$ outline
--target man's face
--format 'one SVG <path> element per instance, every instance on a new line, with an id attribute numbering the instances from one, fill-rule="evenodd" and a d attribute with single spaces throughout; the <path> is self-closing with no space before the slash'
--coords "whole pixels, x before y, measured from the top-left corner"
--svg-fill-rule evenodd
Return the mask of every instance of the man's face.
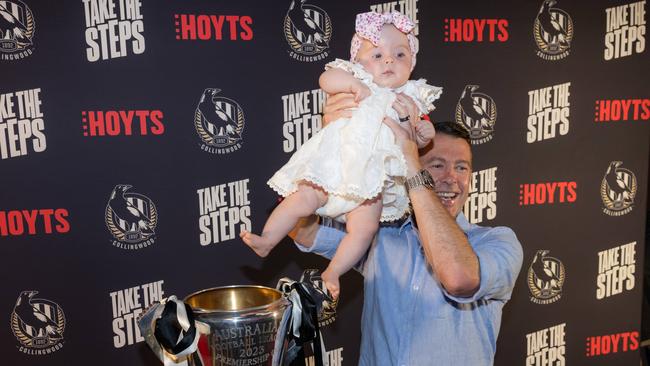
<path id="1" fill-rule="evenodd" d="M 461 211 L 469 193 L 469 186 L 471 175 L 471 150 L 469 144 L 463 139 L 441 133 L 437 133 L 434 138 L 434 143 L 433 148 L 423 154 L 420 158 L 421 163 L 430 173 L 434 181 L 435 186 L 435 190 L 441 202 L 452 216 L 456 217 Z"/>

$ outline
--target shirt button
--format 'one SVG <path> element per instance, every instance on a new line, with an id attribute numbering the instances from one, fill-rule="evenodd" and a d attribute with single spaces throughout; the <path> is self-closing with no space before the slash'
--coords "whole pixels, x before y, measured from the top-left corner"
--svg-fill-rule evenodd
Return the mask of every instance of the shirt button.
<path id="1" fill-rule="evenodd" d="M 416 284 L 415 286 L 414 284 L 413 289 L 415 291 L 419 290 L 419 288 Z"/>

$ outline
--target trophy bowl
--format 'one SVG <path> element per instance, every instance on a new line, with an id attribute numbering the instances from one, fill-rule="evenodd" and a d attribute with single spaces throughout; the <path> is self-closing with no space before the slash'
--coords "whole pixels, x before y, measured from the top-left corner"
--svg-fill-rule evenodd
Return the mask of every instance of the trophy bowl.
<path id="1" fill-rule="evenodd" d="M 250 365 L 276 366 L 281 364 L 287 344 L 285 337 L 291 313 L 291 304 L 280 291 L 268 287 L 243 285 L 219 287 L 198 291 L 187 296 L 184 300 L 193 310 L 196 321 L 206 324 L 208 328 L 196 329 L 199 333 L 198 350 L 188 358 L 189 364 L 195 366 Z"/>

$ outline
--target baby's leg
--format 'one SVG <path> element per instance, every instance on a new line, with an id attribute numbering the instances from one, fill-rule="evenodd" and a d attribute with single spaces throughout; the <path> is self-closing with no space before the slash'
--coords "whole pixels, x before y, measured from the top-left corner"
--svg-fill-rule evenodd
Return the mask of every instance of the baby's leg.
<path id="1" fill-rule="evenodd" d="M 366 202 L 353 210 L 346 215 L 346 229 L 347 233 L 342 240 L 334 256 L 326 270 L 323 272 L 322 277 L 326 286 L 334 298 L 338 298 L 340 290 L 339 281 L 339 277 L 357 264 L 367 251 L 378 229 L 382 210 L 382 198 L 380 196 L 372 200 Z"/>
<path id="2" fill-rule="evenodd" d="M 277 243 L 283 239 L 294 227 L 300 218 L 313 214 L 316 210 L 327 202 L 327 194 L 319 187 L 309 183 L 301 182 L 298 186 L 298 190 L 285 198 L 272 212 L 264 227 L 261 235 L 257 235 L 244 230 L 241 231 L 240 236 L 244 242 L 252 248 L 259 256 L 263 257 L 267 256 Z"/>

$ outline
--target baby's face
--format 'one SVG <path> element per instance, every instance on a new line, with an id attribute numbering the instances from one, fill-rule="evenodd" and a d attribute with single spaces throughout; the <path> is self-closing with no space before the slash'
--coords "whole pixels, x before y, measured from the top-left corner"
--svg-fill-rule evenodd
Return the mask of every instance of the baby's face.
<path id="1" fill-rule="evenodd" d="M 358 61 L 373 77 L 373 81 L 378 85 L 383 87 L 394 88 L 402 86 L 409 80 L 410 76 L 412 61 L 412 57 L 407 36 L 396 28 L 391 24 L 387 24 L 382 27 L 378 46 L 374 46 L 370 41 L 363 40 L 357 56 Z"/>

